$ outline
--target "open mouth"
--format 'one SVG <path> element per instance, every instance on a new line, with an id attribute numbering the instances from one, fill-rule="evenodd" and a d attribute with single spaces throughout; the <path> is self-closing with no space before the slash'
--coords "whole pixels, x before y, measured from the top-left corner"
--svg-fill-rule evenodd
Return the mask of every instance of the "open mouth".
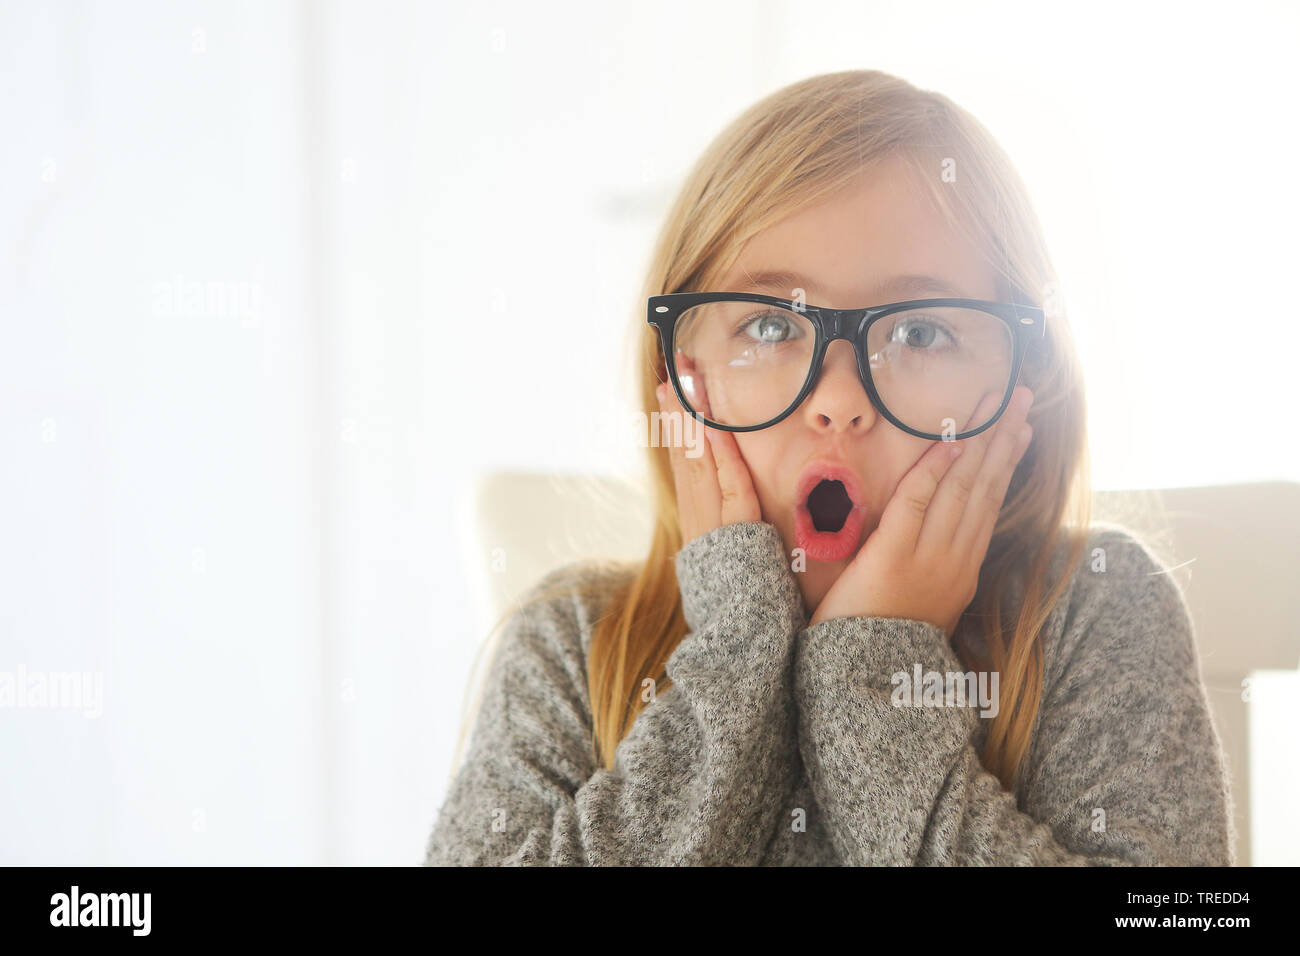
<path id="1" fill-rule="evenodd" d="M 859 481 L 851 469 L 838 463 L 823 462 L 811 465 L 804 470 L 797 485 L 794 520 L 796 543 L 810 561 L 834 562 L 848 560 L 857 549 L 864 522 L 863 492 Z"/>
<path id="2" fill-rule="evenodd" d="M 853 507 L 853 503 L 846 490 L 842 481 L 822 479 L 807 497 L 806 505 L 816 530 L 820 532 L 840 532 Z"/>

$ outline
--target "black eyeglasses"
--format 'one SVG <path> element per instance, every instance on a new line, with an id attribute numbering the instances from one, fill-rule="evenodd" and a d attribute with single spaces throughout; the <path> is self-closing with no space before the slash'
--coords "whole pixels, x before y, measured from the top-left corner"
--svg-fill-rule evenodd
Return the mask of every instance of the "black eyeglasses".
<path id="1" fill-rule="evenodd" d="M 686 292 L 653 296 L 648 299 L 648 323 L 657 329 L 670 380 L 685 410 L 711 427 L 733 432 L 755 431 L 775 425 L 793 413 L 815 387 L 829 343 L 842 338 L 854 347 L 861 381 L 871 402 L 886 420 L 909 434 L 926 439 L 951 441 L 969 438 L 992 426 L 1007 408 L 1030 342 L 1045 336 L 1044 309 L 1035 306 L 962 298 L 913 299 L 864 309 L 830 309 L 757 293 Z M 973 418 L 988 395 L 1001 396 L 996 411 Z"/>

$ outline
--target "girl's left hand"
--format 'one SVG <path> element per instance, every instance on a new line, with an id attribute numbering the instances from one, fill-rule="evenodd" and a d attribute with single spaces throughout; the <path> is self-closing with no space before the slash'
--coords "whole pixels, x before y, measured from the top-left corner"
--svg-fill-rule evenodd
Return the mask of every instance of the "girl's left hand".
<path id="1" fill-rule="evenodd" d="M 940 627 L 950 639 L 965 609 L 975 597 L 979 573 L 1012 475 L 1029 444 L 1033 429 L 1024 420 L 1034 397 L 1027 387 L 1018 386 L 1000 421 L 993 428 L 960 443 L 937 441 L 901 479 L 876 528 L 819 604 L 809 625 L 843 617 L 883 617 L 919 620 Z M 997 408 L 1001 395 L 986 396 L 970 421 Z M 951 449 L 962 448 L 954 460 Z"/>

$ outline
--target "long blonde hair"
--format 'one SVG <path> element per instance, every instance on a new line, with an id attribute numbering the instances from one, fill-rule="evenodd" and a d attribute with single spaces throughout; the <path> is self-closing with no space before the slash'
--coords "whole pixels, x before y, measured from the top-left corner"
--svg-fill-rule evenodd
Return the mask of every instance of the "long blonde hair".
<path id="1" fill-rule="evenodd" d="M 730 269 L 747 239 L 799 209 L 848 185 L 870 164 L 896 155 L 911 164 L 950 224 L 986 255 L 998 277 L 1001 299 L 1043 306 L 1049 313 L 1046 337 L 1028 355 L 1020 380 L 1032 388 L 1034 440 L 1015 472 L 980 572 L 978 591 L 954 637 L 954 649 L 965 667 L 999 673 L 1000 702 L 980 756 L 984 766 L 1010 790 L 1015 784 L 1037 718 L 1042 678 L 1040 633 L 1085 549 L 1090 510 L 1083 378 L 1040 226 L 1023 182 L 1000 146 L 975 118 L 947 98 L 880 71 L 852 70 L 813 77 L 782 88 L 748 108 L 711 143 L 688 176 L 654 246 L 643 295 L 707 289 Z M 655 446 L 648 450 L 656 519 L 647 556 L 595 626 L 587 665 L 597 765 L 613 767 L 615 751 L 643 706 L 639 692 L 647 677 L 666 690 L 665 663 L 686 633 L 673 559 L 683 545 L 668 451 Z M 641 313 L 640 405 L 648 417 L 658 409 L 654 387 L 667 377 L 657 339 Z M 1052 556 L 1063 541 L 1069 546 L 1064 571 L 1048 582 Z M 967 640 L 971 627 L 980 632 L 986 650 L 976 650 Z M 1018 607 L 1006 599 L 1014 581 L 1020 590 Z"/>

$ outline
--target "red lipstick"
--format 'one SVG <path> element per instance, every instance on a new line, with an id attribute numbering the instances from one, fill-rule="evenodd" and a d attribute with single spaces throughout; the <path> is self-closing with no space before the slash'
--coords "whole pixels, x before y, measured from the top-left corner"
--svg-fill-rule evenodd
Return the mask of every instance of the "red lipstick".
<path id="1" fill-rule="evenodd" d="M 810 561 L 833 562 L 848 560 L 857 550 L 865 519 L 865 497 L 861 483 L 854 472 L 844 464 L 831 461 L 816 461 L 807 466 L 801 474 L 795 489 L 797 503 L 794 514 L 794 527 L 796 543 Z"/>

